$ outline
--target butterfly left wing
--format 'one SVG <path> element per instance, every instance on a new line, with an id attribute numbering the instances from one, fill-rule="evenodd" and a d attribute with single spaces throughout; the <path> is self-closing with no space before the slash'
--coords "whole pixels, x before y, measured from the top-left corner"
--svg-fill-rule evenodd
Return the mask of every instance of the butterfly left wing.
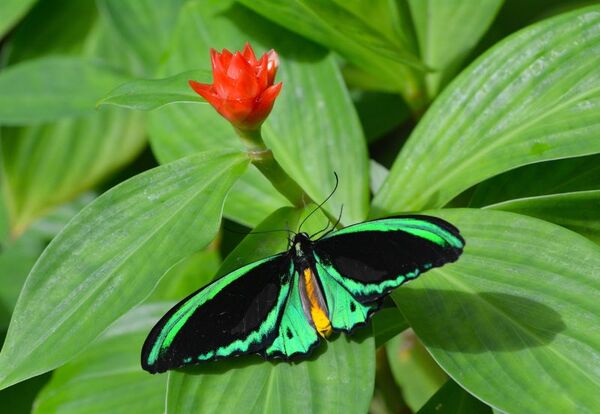
<path id="1" fill-rule="evenodd" d="M 327 285 L 336 286 L 333 281 L 346 290 L 359 303 L 368 305 L 382 298 L 395 288 L 405 282 L 413 279 L 428 270 L 457 260 L 461 253 L 465 243 L 457 228 L 442 219 L 423 215 L 401 216 L 365 222 L 350 226 L 330 234 L 314 242 L 314 254 L 318 271 L 327 292 Z M 347 306 L 341 304 L 340 308 L 358 307 L 342 295 L 337 295 L 338 301 L 347 302 Z M 349 319 L 339 325 L 346 325 L 345 331 L 354 326 L 352 320 Z"/>
<path id="2" fill-rule="evenodd" d="M 261 352 L 273 342 L 279 333 L 278 328 L 290 289 L 291 272 L 293 268 L 290 257 L 285 254 L 280 254 L 247 265 L 226 275 L 187 297 L 168 312 L 151 331 L 142 348 L 142 368 L 152 373 L 160 372 L 203 361 L 214 360 L 230 356 Z"/>

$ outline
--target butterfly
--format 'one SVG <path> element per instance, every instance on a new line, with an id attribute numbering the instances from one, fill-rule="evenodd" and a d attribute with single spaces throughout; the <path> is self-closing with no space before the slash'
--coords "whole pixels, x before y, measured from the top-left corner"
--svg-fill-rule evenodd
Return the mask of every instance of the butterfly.
<path id="1" fill-rule="evenodd" d="M 277 358 L 289 359 L 307 355 L 317 346 L 322 338 L 328 338 L 335 332 L 351 333 L 355 328 L 366 324 L 392 290 L 429 270 L 457 260 L 466 244 L 457 227 L 439 218 L 422 215 L 405 215 L 363 222 L 330 232 L 315 241 L 305 232 L 295 234 L 287 251 L 248 264 L 216 280 L 185 298 L 164 315 L 151 331 L 142 348 L 141 362 L 144 370 L 155 373 L 208 361 L 246 354 L 257 353 L 268 359 Z"/>

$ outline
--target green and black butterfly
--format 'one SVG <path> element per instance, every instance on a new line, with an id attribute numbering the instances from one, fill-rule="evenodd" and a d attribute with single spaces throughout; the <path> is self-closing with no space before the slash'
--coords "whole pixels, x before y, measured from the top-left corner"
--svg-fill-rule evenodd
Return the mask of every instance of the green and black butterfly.
<path id="1" fill-rule="evenodd" d="M 455 227 L 442 219 L 421 215 L 407 215 L 359 223 L 328 234 L 314 241 L 305 233 L 295 233 L 288 251 L 248 264 L 222 277 L 187 297 L 168 312 L 151 331 L 142 348 L 142 368 L 152 373 L 237 355 L 257 353 L 267 358 L 285 358 L 307 355 L 319 342 L 321 337 L 326 338 L 333 332 L 350 332 L 356 327 L 365 324 L 379 307 L 383 299 L 391 290 L 429 270 L 457 260 L 466 242 Z"/>

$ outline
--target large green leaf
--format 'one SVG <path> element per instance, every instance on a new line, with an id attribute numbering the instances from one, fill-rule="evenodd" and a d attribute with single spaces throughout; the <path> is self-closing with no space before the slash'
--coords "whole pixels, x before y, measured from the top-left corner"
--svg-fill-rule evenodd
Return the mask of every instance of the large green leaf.
<path id="1" fill-rule="evenodd" d="M 461 64 L 489 27 L 504 0 L 485 0 L 474 2 L 467 2 L 459 0 L 408 0 L 420 48 L 421 58 L 426 65 L 433 69 L 433 72 L 427 74 L 425 79 L 428 93 L 430 97 L 434 97 L 456 73 Z"/>
<path id="2" fill-rule="evenodd" d="M 269 19 L 334 50 L 362 69 L 372 74 L 382 82 L 401 92 L 410 103 L 419 102 L 422 98 L 418 73 L 424 71 L 425 67 L 414 52 L 415 46 L 407 24 L 397 5 L 376 0 L 374 8 L 370 1 L 368 6 L 358 0 L 353 2 L 306 0 L 289 1 L 283 0 L 241 0 L 243 4 Z M 387 13 L 381 13 L 386 9 Z"/>
<path id="3" fill-rule="evenodd" d="M 600 243 L 600 190 L 585 191 L 557 194 L 512 200 L 492 205 L 489 208 L 519 213 L 540 218 L 561 225 L 579 233 L 599 243 Z"/>
<path id="4" fill-rule="evenodd" d="M 117 85 L 124 82 L 127 78 L 122 74 L 104 64 L 74 57 L 46 57 L 21 63 L 8 67 L 0 72 L 0 123 L 4 125 L 18 125 L 55 120 L 62 117 L 80 116 L 93 113 L 96 101 Z"/>
<path id="5" fill-rule="evenodd" d="M 367 412 L 373 392 L 374 376 L 374 339 L 361 336 L 349 338 L 341 334 L 336 340 L 321 345 L 310 359 L 299 362 L 267 362 L 258 357 L 243 357 L 201 365 L 197 368 L 170 372 L 167 396 L 167 413 L 225 413 L 232 412 L 265 413 L 324 413 L 337 412 L 361 414 Z M 227 258 L 220 273 L 227 272 L 253 260 L 285 250 L 287 241 L 285 232 L 249 235 L 242 242 Z M 311 209 L 301 210 L 283 207 L 258 226 L 257 231 L 289 228 L 295 228 L 302 217 L 309 213 Z M 319 229 L 325 219 L 320 213 L 307 221 L 303 229 L 309 232 Z"/>
<path id="6" fill-rule="evenodd" d="M 516 199 L 572 192 L 594 190 L 600 189 L 600 154 L 582 157 L 578 157 L 538 163 L 521 167 L 494 177 L 478 185 L 475 189 L 470 201 L 469 207 L 481 207 Z"/>
<path id="7" fill-rule="evenodd" d="M 492 409 L 474 397 L 453 381 L 449 380 L 427 402 L 416 414 L 492 414 Z"/>
<path id="8" fill-rule="evenodd" d="M 96 114 L 80 119 L 68 119 L 55 123 L 23 128 L 4 128 L 1 139 L 4 164 L 3 178 L 5 182 L 12 231 L 15 235 L 22 233 L 33 220 L 54 207 L 72 199 L 132 160 L 142 148 L 145 142 L 141 115 L 114 108 L 105 108 Z"/>
<path id="9" fill-rule="evenodd" d="M 115 320 L 145 298 L 152 290 L 162 275 L 178 261 L 205 246 L 214 236 L 217 230 L 225 195 L 235 180 L 242 174 L 248 162 L 244 154 L 237 152 L 212 151 L 198 154 L 154 169 L 134 177 L 108 191 L 82 210 L 52 242 L 32 270 L 18 300 L 0 358 L 0 387 L 2 388 L 59 366 L 70 360 Z"/>
<path id="10" fill-rule="evenodd" d="M 171 103 L 192 103 L 205 102 L 205 100 L 192 90 L 188 83 L 190 79 L 206 82 L 210 82 L 210 76 L 209 72 L 202 70 L 195 70 L 182 73 L 163 79 L 141 80 L 136 80 L 120 85 L 99 101 L 97 105 L 113 105 L 132 109 L 145 110 L 152 110 Z"/>
<path id="11" fill-rule="evenodd" d="M 551 159 L 571 157 L 600 152 L 600 88 L 600 52 L 600 6 L 595 6 L 556 17 L 527 28 L 504 40 L 466 69 L 439 97 L 416 128 L 397 159 L 386 181 L 374 199 L 375 213 L 405 211 L 443 206 L 464 190 L 489 177 L 525 164 Z"/>
<path id="12" fill-rule="evenodd" d="M 172 30 L 176 22 L 180 7 L 188 0 L 98 0 L 98 7 L 119 35 L 119 41 L 128 45 L 134 52 L 142 64 L 144 73 L 153 74 L 166 53 Z"/>
<path id="13" fill-rule="evenodd" d="M 129 312 L 121 318 L 85 351 L 72 361 L 55 371 L 50 381 L 36 398 L 33 413 L 39 414 L 50 413 L 76 414 L 109 413 L 115 414 L 144 413 L 160 413 L 164 411 L 164 397 L 166 389 L 166 376 L 149 375 L 140 368 L 140 349 L 150 329 L 169 308 L 168 303 L 157 303 L 141 306 Z"/>
<path id="14" fill-rule="evenodd" d="M 61 0 L 58 8 L 56 0 L 37 0 L 36 4 L 11 34 L 3 51 L 6 55 L 7 62 L 12 65 L 16 63 L 48 55 L 80 55 L 85 40 L 96 25 L 98 15 L 95 0 Z"/>
<path id="15" fill-rule="evenodd" d="M 274 25 L 241 6 L 221 1 L 192 2 L 184 7 L 173 47 L 173 52 L 164 69 L 168 75 L 192 68 L 210 68 L 209 48 L 239 50 L 248 39 L 258 53 L 274 47 L 280 55 L 281 66 L 277 76 L 285 85 L 264 128 L 265 140 L 282 166 L 315 201 L 321 201 L 330 193 L 335 183 L 334 170 L 340 176 L 340 187 L 326 207 L 335 217 L 344 204 L 344 222 L 351 223 L 364 219 L 368 203 L 367 162 L 366 148 L 358 119 L 333 58 L 322 49 Z M 172 154 L 177 151 L 178 156 L 203 149 L 226 146 L 241 149 L 241 144 L 229 124 L 218 115 L 212 107 L 197 105 L 171 105 L 151 114 L 150 130 L 153 148 L 164 148 Z M 270 189 L 266 197 L 273 206 L 281 197 L 270 196 L 274 190 Z M 264 200 L 257 199 L 246 210 L 259 209 Z M 229 205 L 238 195 L 233 191 L 225 211 L 231 211 Z M 270 187 L 260 183 L 259 192 Z M 249 222 L 246 216 L 241 221 Z"/>
<path id="16" fill-rule="evenodd" d="M 213 279 L 221 264 L 221 258 L 214 242 L 205 249 L 194 254 L 178 263 L 166 272 L 157 286 L 146 302 L 167 301 L 177 301 L 181 300 L 208 283 Z"/>
<path id="17" fill-rule="evenodd" d="M 0 4 L 0 38 L 2 38 L 7 31 L 32 7 L 36 0 L 3 0 Z"/>
<path id="18" fill-rule="evenodd" d="M 600 246 L 564 228 L 536 219 L 508 212 L 463 209 L 459 210 L 439 210 L 431 213 L 458 225 L 466 241 L 466 250 L 458 262 L 432 271 L 407 287 L 396 291 L 392 296 L 415 331 L 439 364 L 464 388 L 488 404 L 506 412 L 594 413 L 600 405 L 600 360 L 597 356 L 600 348 L 600 303 L 595 294 L 600 286 Z"/>

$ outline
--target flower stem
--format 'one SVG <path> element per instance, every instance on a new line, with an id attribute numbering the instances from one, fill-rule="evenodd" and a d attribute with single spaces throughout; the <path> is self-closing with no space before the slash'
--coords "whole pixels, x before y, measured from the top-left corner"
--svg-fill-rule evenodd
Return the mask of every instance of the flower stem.
<path id="1" fill-rule="evenodd" d="M 312 202 L 310 198 L 302 189 L 281 167 L 275 159 L 271 150 L 263 142 L 260 129 L 251 131 L 236 129 L 236 131 L 246 147 L 248 155 L 251 161 L 282 195 L 284 195 L 295 207 L 303 207 Z"/>

